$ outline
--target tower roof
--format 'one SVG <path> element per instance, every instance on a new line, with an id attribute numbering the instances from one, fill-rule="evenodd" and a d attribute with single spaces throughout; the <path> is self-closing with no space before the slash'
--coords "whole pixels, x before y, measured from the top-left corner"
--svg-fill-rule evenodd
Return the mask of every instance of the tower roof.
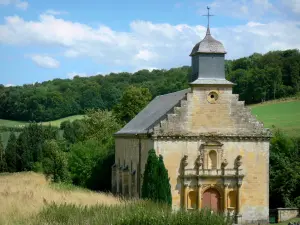
<path id="1" fill-rule="evenodd" d="M 212 37 L 209 26 L 208 26 L 207 30 L 206 35 L 203 40 L 197 43 L 194 47 L 190 55 L 191 56 L 192 56 L 199 53 L 219 53 L 226 54 L 225 48 L 224 48 L 223 44 Z"/>

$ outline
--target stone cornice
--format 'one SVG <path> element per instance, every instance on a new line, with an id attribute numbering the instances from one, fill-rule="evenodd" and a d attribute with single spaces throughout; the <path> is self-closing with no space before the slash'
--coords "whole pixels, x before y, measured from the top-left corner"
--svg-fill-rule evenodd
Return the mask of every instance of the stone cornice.
<path id="1" fill-rule="evenodd" d="M 150 133 L 145 133 L 141 134 L 143 133 L 138 134 L 132 133 L 126 133 L 122 134 L 114 134 L 113 136 L 116 138 L 120 137 L 125 138 L 149 138 L 152 136 Z"/>
<path id="2" fill-rule="evenodd" d="M 216 134 L 202 134 L 198 135 L 192 134 L 183 134 L 179 135 L 173 134 L 174 135 L 163 134 L 164 135 L 160 134 L 156 135 L 152 135 L 152 139 L 157 140 L 198 140 L 209 141 L 224 140 L 222 141 L 231 140 L 235 140 L 237 141 L 241 140 L 246 141 L 244 140 L 255 141 L 269 141 L 272 136 L 269 134 L 264 134 L 258 135 L 260 134 L 250 135 L 240 135 L 234 134 L 236 135 Z"/>
<path id="3" fill-rule="evenodd" d="M 214 133 L 200 134 L 188 134 L 190 133 L 182 134 L 154 134 L 148 133 L 146 134 L 122 134 L 114 135 L 115 138 L 121 137 L 124 138 L 141 138 L 145 139 L 150 138 L 154 140 L 172 140 L 170 139 L 177 140 L 201 140 L 205 141 L 232 140 L 240 141 L 238 140 L 261 141 L 269 141 L 273 135 L 269 134 L 252 134 L 254 135 L 246 134 L 218 134 Z"/>

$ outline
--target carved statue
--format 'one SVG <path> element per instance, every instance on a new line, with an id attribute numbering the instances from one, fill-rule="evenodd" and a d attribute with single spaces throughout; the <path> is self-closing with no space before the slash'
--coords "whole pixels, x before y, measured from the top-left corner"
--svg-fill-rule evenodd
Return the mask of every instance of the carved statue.
<path id="1" fill-rule="evenodd" d="M 242 156 L 240 155 L 239 154 L 235 160 L 235 169 L 238 169 L 242 164 L 242 160 L 241 162 Z"/>
<path id="2" fill-rule="evenodd" d="M 188 157 L 189 156 L 185 155 L 184 156 L 181 160 L 181 168 L 185 168 L 188 164 L 187 161 Z"/>
<path id="3" fill-rule="evenodd" d="M 221 164 L 221 168 L 224 169 L 225 169 L 225 168 L 228 164 L 227 160 L 225 158 Z"/>
<path id="4" fill-rule="evenodd" d="M 201 155 L 198 155 L 195 161 L 195 167 L 197 168 L 201 168 L 199 167 L 203 166 L 203 159 Z"/>
<path id="5" fill-rule="evenodd" d="M 185 156 L 181 159 L 180 168 L 180 172 L 183 176 L 185 169 L 185 167 L 189 164 L 187 162 L 188 156 L 187 155 L 183 155 Z"/>

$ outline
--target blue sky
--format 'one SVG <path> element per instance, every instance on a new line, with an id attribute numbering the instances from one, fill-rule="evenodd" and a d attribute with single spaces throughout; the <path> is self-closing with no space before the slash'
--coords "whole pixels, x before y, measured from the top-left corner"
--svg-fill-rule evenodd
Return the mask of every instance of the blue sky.
<path id="1" fill-rule="evenodd" d="M 1 67 L 0 84 L 11 85 L 39 82 L 56 78 L 71 78 L 75 75 L 86 76 L 125 71 L 134 72 L 140 69 L 162 68 L 166 69 L 190 64 L 189 54 L 194 44 L 203 38 L 207 21 L 202 15 L 206 13 L 206 5 L 211 6 L 211 12 L 215 15 L 211 20 L 212 33 L 215 38 L 223 42 L 228 53 L 226 57 L 230 59 L 247 56 L 255 52 L 264 53 L 271 50 L 280 50 L 292 48 L 300 48 L 300 0 L 197 0 L 172 1 L 168 0 L 145 0 L 141 1 L 133 0 L 122 1 L 118 0 L 87 0 L 83 1 L 57 0 L 48 1 L 34 0 L 0 0 L 0 53 Z"/>

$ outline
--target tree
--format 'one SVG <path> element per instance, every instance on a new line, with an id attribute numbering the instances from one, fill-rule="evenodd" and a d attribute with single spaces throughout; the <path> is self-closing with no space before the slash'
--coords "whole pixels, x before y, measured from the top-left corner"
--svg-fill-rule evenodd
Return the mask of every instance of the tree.
<path id="1" fill-rule="evenodd" d="M 52 179 L 51 180 L 54 182 L 68 182 L 70 179 L 68 168 L 67 159 L 65 153 L 59 149 L 59 147 L 55 140 L 47 140 L 43 145 L 44 159 L 43 157 L 42 164 L 43 170 L 47 177 Z"/>
<path id="2" fill-rule="evenodd" d="M 158 188 L 157 186 L 158 194 L 158 200 L 159 200 L 170 205 L 172 204 L 172 200 L 171 187 L 169 180 L 168 172 L 166 168 L 165 167 L 162 155 L 159 156 L 158 167 Z"/>
<path id="3" fill-rule="evenodd" d="M 0 135 L 0 172 L 6 172 L 6 165 L 5 156 L 4 149 L 1 137 Z"/>
<path id="4" fill-rule="evenodd" d="M 153 149 L 148 152 L 148 156 L 143 177 L 142 192 L 142 198 L 146 199 L 150 199 L 156 201 L 158 196 L 158 191 L 160 190 L 157 190 L 158 182 L 157 183 L 158 177 L 158 159 L 157 157 L 154 149 Z"/>
<path id="5" fill-rule="evenodd" d="M 111 166 L 114 161 L 114 143 L 113 134 L 120 129 L 120 126 L 112 113 L 107 111 L 97 110 L 87 110 L 87 116 L 81 121 L 81 125 L 77 128 L 74 124 L 75 121 L 70 125 L 71 129 L 68 133 L 72 133 L 71 130 L 75 129 L 77 133 L 80 129 L 80 138 L 76 138 L 77 142 L 70 146 L 69 161 L 69 169 L 71 173 L 73 183 L 78 185 L 96 190 L 106 191 L 110 190 L 111 184 Z"/>
<path id="6" fill-rule="evenodd" d="M 10 135 L 8 142 L 6 147 L 5 156 L 7 167 L 7 171 L 10 172 L 16 172 L 17 170 L 17 140 L 16 136 L 14 132 L 11 132 Z"/>
<path id="7" fill-rule="evenodd" d="M 85 125 L 83 134 L 85 138 L 85 140 L 92 139 L 96 140 L 100 143 L 98 144 L 109 146 L 110 148 L 113 146 L 114 142 L 113 134 L 119 130 L 120 129 L 120 125 L 117 121 L 116 117 L 110 112 L 106 110 L 89 110 L 88 109 L 86 118 L 83 121 Z"/>
<path id="8" fill-rule="evenodd" d="M 152 97 L 150 92 L 148 88 L 142 88 L 133 86 L 129 86 L 124 92 L 122 96 L 119 105 L 118 103 L 114 109 L 113 109 L 119 120 L 124 122 L 126 123 L 130 121 L 132 119 L 148 104 Z"/>
<path id="9" fill-rule="evenodd" d="M 145 164 L 145 169 L 142 188 L 142 198 L 149 199 L 150 199 L 157 202 L 165 203 L 171 206 L 172 202 L 171 187 L 169 182 L 169 178 L 167 169 L 165 167 L 162 156 L 157 157 L 155 150 L 154 151 L 153 149 L 149 151 L 146 166 Z"/>
<path id="10" fill-rule="evenodd" d="M 24 170 L 25 169 L 25 165 L 24 158 L 25 149 L 27 149 L 27 136 L 25 132 L 21 132 L 19 136 L 18 136 L 16 148 L 16 170 L 19 172 Z"/>
<path id="11" fill-rule="evenodd" d="M 299 196 L 300 190 L 300 139 L 292 139 L 284 135 L 281 131 L 277 130 L 274 134 L 274 136 L 271 141 L 270 154 L 270 208 L 287 207 L 294 207 L 299 204 L 300 194 Z"/>

